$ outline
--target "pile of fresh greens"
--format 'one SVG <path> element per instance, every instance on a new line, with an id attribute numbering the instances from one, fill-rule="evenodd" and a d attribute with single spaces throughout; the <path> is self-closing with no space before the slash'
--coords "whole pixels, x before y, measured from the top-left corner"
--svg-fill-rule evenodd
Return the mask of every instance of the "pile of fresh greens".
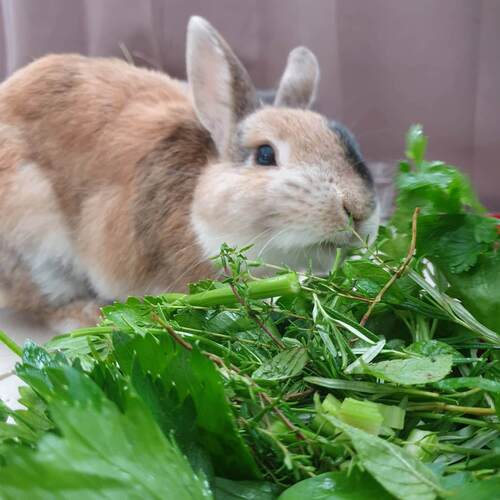
<path id="1" fill-rule="evenodd" d="M 423 160 L 427 143 L 419 127 L 412 127 L 407 137 L 407 160 L 399 166 L 397 209 L 373 246 L 361 245 L 343 262 L 339 256 L 327 277 L 299 274 L 287 269 L 275 269 L 276 277 L 261 280 L 251 277 L 256 263 L 245 259 L 244 251 L 223 246 L 219 259 L 227 279 L 194 284 L 189 295 L 173 294 L 131 299 L 105 308 L 101 325 L 56 337 L 43 347 L 28 342 L 21 350 L 4 335 L 4 341 L 22 356 L 15 372 L 27 385 L 20 388 L 21 411 L 0 405 L 0 498 L 276 499 L 371 499 L 498 499 L 500 488 L 500 276 L 499 237 L 495 220 L 486 216 L 465 177 L 451 165 Z"/>

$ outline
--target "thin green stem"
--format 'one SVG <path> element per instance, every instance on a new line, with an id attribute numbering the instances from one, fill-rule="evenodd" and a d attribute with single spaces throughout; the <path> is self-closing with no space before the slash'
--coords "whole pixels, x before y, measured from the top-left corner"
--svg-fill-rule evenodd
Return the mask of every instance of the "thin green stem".
<path id="1" fill-rule="evenodd" d="M 495 415 L 497 411 L 493 408 L 460 406 L 454 405 L 450 405 L 445 403 L 437 402 L 432 403 L 414 403 L 408 406 L 408 411 L 447 411 L 457 413 L 462 413 L 475 415 L 482 416 L 491 415 Z"/>
<path id="2" fill-rule="evenodd" d="M 22 348 L 8 336 L 7 335 L 4 331 L 0 330 L 0 342 L 7 346 L 10 350 L 20 357 L 22 356 Z"/>
<path id="3" fill-rule="evenodd" d="M 438 449 L 448 453 L 458 453 L 469 456 L 482 456 L 487 455 L 491 453 L 491 451 L 486 449 L 471 448 L 460 446 L 448 444 L 441 444 L 436 446 Z"/>
<path id="4" fill-rule="evenodd" d="M 482 428 L 489 428 L 500 429 L 500 424 L 484 420 L 474 419 L 465 417 L 461 417 L 449 415 L 444 415 L 440 413 L 424 412 L 415 412 L 414 415 L 420 417 L 433 420 L 443 420 L 444 418 L 448 421 Z"/>

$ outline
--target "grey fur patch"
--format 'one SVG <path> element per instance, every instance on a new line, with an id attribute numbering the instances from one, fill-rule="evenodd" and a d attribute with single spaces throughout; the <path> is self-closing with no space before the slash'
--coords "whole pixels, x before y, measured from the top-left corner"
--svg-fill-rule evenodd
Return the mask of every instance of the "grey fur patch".
<path id="1" fill-rule="evenodd" d="M 359 146 L 353 134 L 343 125 L 335 121 L 329 121 L 329 127 L 339 138 L 347 158 L 354 169 L 360 176 L 370 187 L 374 186 L 373 178 L 363 159 Z"/>

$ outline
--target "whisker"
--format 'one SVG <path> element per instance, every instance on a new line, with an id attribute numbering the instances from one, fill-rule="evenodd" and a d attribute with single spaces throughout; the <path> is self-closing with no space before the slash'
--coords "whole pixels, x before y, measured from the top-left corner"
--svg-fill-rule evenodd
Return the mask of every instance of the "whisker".
<path id="1" fill-rule="evenodd" d="M 274 240 L 279 236 L 284 233 L 287 229 L 288 228 L 283 228 L 282 230 L 278 231 L 275 235 L 271 237 L 261 249 L 259 252 L 258 257 L 259 258 L 261 257 L 265 250 L 273 240 Z"/>

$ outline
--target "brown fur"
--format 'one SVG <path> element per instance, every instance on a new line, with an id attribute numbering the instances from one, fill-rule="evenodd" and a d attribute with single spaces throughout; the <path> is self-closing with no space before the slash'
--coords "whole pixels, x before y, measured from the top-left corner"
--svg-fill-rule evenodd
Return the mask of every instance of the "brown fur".
<path id="1" fill-rule="evenodd" d="M 189 86 L 164 74 L 134 67 L 122 61 L 69 55 L 51 55 L 31 63 L 0 85 L 0 305 L 37 312 L 59 330 L 95 322 L 99 304 L 129 295 L 184 289 L 189 282 L 215 275 L 208 257 L 218 252 L 221 242 L 238 245 L 256 243 L 255 252 L 265 250 L 274 239 L 273 250 L 265 255 L 279 263 L 300 250 L 309 259 L 301 243 L 328 260 L 330 254 L 318 246 L 344 229 L 347 209 L 361 222 L 373 211 L 373 192 L 352 167 L 339 140 L 323 117 L 309 111 L 277 108 L 260 109 L 257 95 L 246 71 L 220 35 L 203 19 L 193 17 L 189 24 L 187 54 Z M 281 106 L 288 102 L 301 107 L 309 106 L 314 98 L 319 70 L 313 54 L 302 48 L 292 52 L 279 93 Z M 262 144 L 273 144 L 279 163 L 268 170 L 254 164 L 255 150 Z M 348 237 L 343 235 L 338 244 L 346 244 Z"/>
<path id="2" fill-rule="evenodd" d="M 15 213 L 25 211 L 30 199 L 20 203 L 17 196 L 8 197 L 6 192 L 15 188 L 16 173 L 21 163 L 34 163 L 53 187 L 56 205 L 68 220 L 81 259 L 111 281 L 117 281 L 117 291 L 142 293 L 173 283 L 178 274 L 199 261 L 202 257 L 188 228 L 189 202 L 199 170 L 205 164 L 212 149 L 209 136 L 197 120 L 182 85 L 163 74 L 133 67 L 121 61 L 55 55 L 43 58 L 16 73 L 0 87 L 0 208 L 3 220 L 0 229 L 8 238 L 5 219 L 8 213 L 15 226 Z M 25 293 L 34 288 L 27 270 L 18 291 L 12 284 L 7 287 L 11 306 L 21 304 L 29 309 L 45 307 L 42 299 L 30 304 Z M 159 248 L 174 232 L 176 236 L 166 244 L 172 248 L 177 272 Z M 185 276 L 190 280 L 207 276 L 207 265 L 194 268 Z M 6 257 L 2 254 L 2 268 L 6 268 Z M 1 280 L 0 287 L 7 288 L 6 282 Z M 183 288 L 184 280 L 177 287 Z"/>

